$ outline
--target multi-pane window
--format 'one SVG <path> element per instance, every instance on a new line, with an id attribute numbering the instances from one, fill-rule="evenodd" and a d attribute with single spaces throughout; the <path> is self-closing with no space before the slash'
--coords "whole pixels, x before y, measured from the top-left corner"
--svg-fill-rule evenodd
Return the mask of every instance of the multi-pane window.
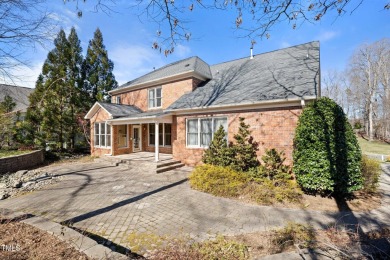
<path id="1" fill-rule="evenodd" d="M 121 98 L 122 97 L 118 96 L 116 98 L 116 104 L 121 104 Z"/>
<path id="2" fill-rule="evenodd" d="M 159 126 L 159 146 L 171 146 L 171 124 L 165 123 L 160 123 Z M 155 145 L 155 124 L 149 124 L 149 145 Z"/>
<path id="3" fill-rule="evenodd" d="M 148 107 L 151 108 L 160 108 L 162 103 L 162 88 L 160 87 L 156 87 L 158 88 L 152 88 L 148 90 Z"/>
<path id="4" fill-rule="evenodd" d="M 219 128 L 222 125 L 227 133 L 227 118 L 199 118 L 195 119 L 187 119 L 187 129 L 186 127 L 187 135 L 187 146 L 192 147 L 208 147 L 213 138 L 214 134 Z"/>
<path id="5" fill-rule="evenodd" d="M 100 147 L 111 147 L 111 126 L 106 124 L 107 123 L 95 123 L 94 126 L 94 145 Z"/>

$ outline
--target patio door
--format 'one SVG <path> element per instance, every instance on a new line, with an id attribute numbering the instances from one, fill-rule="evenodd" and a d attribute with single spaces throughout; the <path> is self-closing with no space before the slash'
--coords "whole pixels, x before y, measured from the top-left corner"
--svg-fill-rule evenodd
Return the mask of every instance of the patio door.
<path id="1" fill-rule="evenodd" d="M 133 152 L 137 152 L 141 151 L 141 127 L 138 125 L 134 125 L 133 128 Z"/>

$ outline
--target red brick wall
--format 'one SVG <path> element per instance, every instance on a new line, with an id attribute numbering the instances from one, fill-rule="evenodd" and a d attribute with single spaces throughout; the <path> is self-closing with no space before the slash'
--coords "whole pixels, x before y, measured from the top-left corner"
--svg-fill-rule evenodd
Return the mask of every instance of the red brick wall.
<path id="1" fill-rule="evenodd" d="M 239 117 L 245 117 L 245 123 L 250 125 L 251 134 L 255 141 L 259 142 L 259 150 L 257 153 L 259 160 L 264 153 L 265 149 L 275 148 L 279 151 L 284 151 L 287 158 L 286 162 L 292 164 L 292 158 L 293 140 L 298 119 L 301 112 L 301 108 L 289 108 L 285 109 L 274 109 L 234 112 L 228 113 L 208 114 L 196 116 L 191 115 L 174 117 L 173 122 L 173 129 L 177 128 L 177 133 L 173 134 L 173 157 L 188 165 L 195 165 L 200 163 L 204 148 L 186 148 L 186 137 L 185 128 L 186 118 L 193 118 L 209 116 L 226 116 L 228 120 L 228 141 L 234 141 L 233 135 L 238 132 L 239 124 Z"/>
<path id="2" fill-rule="evenodd" d="M 193 78 L 183 79 L 184 80 L 173 81 L 162 85 L 162 109 L 166 109 L 168 107 L 179 98 L 183 95 L 190 92 L 195 89 L 197 85 L 201 83 L 201 81 L 197 79 Z M 116 101 L 116 97 L 119 96 L 121 97 L 121 103 L 123 104 L 136 106 L 144 111 L 148 111 L 148 89 L 152 88 L 154 87 L 144 88 L 145 89 L 136 90 L 112 96 L 112 102 L 115 103 Z M 153 87 L 160 86 L 157 85 Z"/>
<path id="3" fill-rule="evenodd" d="M 131 125 L 127 125 L 127 147 L 118 147 L 118 142 L 119 144 L 118 137 L 118 126 L 116 125 L 114 125 L 112 129 L 113 141 L 112 147 L 113 149 L 113 154 L 111 155 L 116 155 L 127 154 L 132 153 L 132 143 L 131 139 L 132 129 Z"/>
<path id="4" fill-rule="evenodd" d="M 127 105 L 133 105 L 139 108 L 144 111 L 148 111 L 147 93 L 147 89 L 139 89 L 141 90 L 136 90 L 112 96 L 112 103 L 116 103 L 116 97 L 119 96 L 121 97 L 121 103 Z"/>

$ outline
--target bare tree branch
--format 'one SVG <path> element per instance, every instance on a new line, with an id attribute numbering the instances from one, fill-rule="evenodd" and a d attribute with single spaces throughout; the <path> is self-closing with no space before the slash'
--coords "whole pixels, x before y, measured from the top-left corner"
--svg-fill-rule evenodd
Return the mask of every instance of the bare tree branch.
<path id="1" fill-rule="evenodd" d="M 180 42 L 189 40 L 191 36 L 190 30 L 185 25 L 188 12 L 200 12 L 205 9 L 212 9 L 216 11 L 221 11 L 236 10 L 237 14 L 235 22 L 236 26 L 243 33 L 238 37 L 246 37 L 252 40 L 259 38 L 269 38 L 273 29 L 280 23 L 289 23 L 294 29 L 306 22 L 313 23 L 319 22 L 326 15 L 342 16 L 348 12 L 351 14 L 361 5 L 364 0 L 310 0 L 306 1 L 298 0 L 215 0 L 207 3 L 202 0 L 177 1 L 173 0 L 136 0 L 136 4 L 129 7 L 133 8 L 137 7 L 140 11 L 139 17 L 141 21 L 148 19 L 157 24 L 158 28 L 157 33 L 157 38 L 152 47 L 167 55 L 173 52 L 175 46 Z M 116 0 L 97 0 L 95 7 L 96 10 L 102 10 L 105 12 L 112 10 L 107 3 L 114 5 Z M 79 10 L 79 0 L 63 0 L 67 2 L 76 2 L 76 6 Z M 390 10 L 390 3 L 384 4 L 384 10 Z"/>
<path id="2" fill-rule="evenodd" d="M 27 49 L 35 48 L 36 44 L 44 46 L 46 42 L 52 38 L 54 25 L 49 12 L 47 12 L 44 6 L 45 0 L 0 0 L 0 76 L 4 82 L 14 81 L 16 75 L 13 75 L 13 70 L 21 65 L 28 66 L 28 62 L 21 57 Z"/>

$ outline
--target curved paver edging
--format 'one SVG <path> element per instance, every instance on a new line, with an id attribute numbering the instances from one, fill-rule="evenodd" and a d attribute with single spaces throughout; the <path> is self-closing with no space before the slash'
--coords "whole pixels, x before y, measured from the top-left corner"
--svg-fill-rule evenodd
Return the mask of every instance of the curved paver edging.
<path id="1" fill-rule="evenodd" d="M 43 163 L 44 161 L 44 150 L 37 150 L 24 154 L 18 155 L 2 158 L 0 158 L 0 174 L 3 174 L 9 172 L 15 172 L 21 170 L 30 169 Z"/>
<path id="2" fill-rule="evenodd" d="M 62 225 L 41 217 L 36 216 L 32 216 L 28 214 L 21 212 L 14 212 L 10 210 L 2 208 L 0 212 L 6 213 L 5 215 L 6 219 L 11 220 L 22 220 L 19 221 L 35 227 L 39 229 L 47 232 L 52 235 L 69 244 L 79 251 L 86 254 L 89 257 L 95 259 L 115 259 L 122 260 L 129 259 L 128 257 L 112 250 L 98 243 L 94 240 L 72 229 Z"/>

